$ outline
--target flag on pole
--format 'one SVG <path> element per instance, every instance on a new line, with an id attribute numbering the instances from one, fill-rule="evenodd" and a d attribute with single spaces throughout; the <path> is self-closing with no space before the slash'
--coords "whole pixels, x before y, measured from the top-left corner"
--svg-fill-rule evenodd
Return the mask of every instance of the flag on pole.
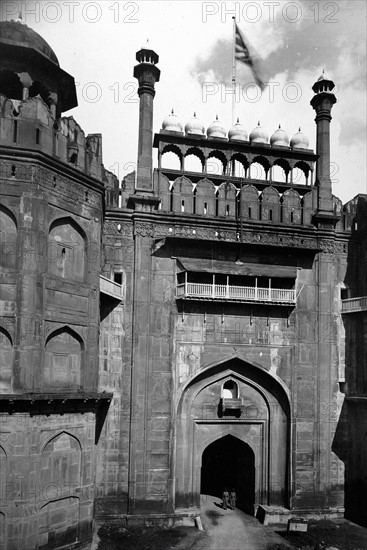
<path id="1" fill-rule="evenodd" d="M 257 69 L 255 59 L 253 55 L 251 55 L 248 47 L 241 32 L 235 22 L 235 60 L 240 62 L 248 66 L 251 70 L 255 81 L 262 91 L 264 90 L 265 84 L 261 78 Z"/>

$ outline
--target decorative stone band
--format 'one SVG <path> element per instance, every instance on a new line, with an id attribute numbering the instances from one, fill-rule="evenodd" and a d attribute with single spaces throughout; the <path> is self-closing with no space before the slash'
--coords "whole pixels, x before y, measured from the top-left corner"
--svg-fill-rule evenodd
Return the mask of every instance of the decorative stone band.
<path id="1" fill-rule="evenodd" d="M 178 238 L 204 240 L 218 241 L 241 242 L 248 244 L 252 244 L 270 246 L 276 246 L 318 251 L 329 254 L 347 254 L 348 250 L 348 244 L 346 240 L 341 241 L 331 238 L 304 237 L 297 235 L 283 235 L 272 233 L 260 233 L 257 231 L 242 230 L 242 236 L 236 229 L 204 228 L 198 226 L 194 227 L 191 225 L 155 224 L 150 221 L 144 222 L 138 221 L 134 226 L 134 234 L 144 237 L 159 238 Z M 124 237 L 132 237 L 133 233 L 133 222 L 121 222 L 111 220 L 105 222 L 104 233 L 107 235 L 120 235 Z"/>

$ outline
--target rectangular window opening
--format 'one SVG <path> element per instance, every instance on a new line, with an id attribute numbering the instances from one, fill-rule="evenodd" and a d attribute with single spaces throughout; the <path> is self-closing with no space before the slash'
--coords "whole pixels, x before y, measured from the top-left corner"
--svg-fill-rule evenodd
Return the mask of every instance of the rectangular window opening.
<path id="1" fill-rule="evenodd" d="M 122 272 L 114 272 L 114 282 L 120 285 L 122 285 Z"/>
<path id="2" fill-rule="evenodd" d="M 18 135 L 18 122 L 19 121 L 15 120 L 13 122 L 13 143 L 17 143 Z"/>

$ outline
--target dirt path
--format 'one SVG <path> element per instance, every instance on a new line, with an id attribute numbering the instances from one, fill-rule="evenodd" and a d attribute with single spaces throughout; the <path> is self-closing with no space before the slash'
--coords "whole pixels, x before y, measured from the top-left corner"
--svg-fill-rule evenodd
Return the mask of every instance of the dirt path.
<path id="1" fill-rule="evenodd" d="M 201 517 L 205 531 L 191 543 L 185 539 L 177 546 L 175 550 L 266 550 L 271 543 L 280 543 L 287 544 L 283 538 L 271 531 L 271 529 L 262 525 L 254 518 L 238 510 L 223 510 L 220 505 L 221 501 L 217 498 L 209 496 L 203 496 L 201 506 Z"/>

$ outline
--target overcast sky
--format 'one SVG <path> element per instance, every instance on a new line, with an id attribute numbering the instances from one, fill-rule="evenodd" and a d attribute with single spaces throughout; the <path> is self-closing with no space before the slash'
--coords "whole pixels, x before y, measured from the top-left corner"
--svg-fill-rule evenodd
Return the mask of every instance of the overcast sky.
<path id="1" fill-rule="evenodd" d="M 263 77 L 270 83 L 261 96 L 259 89 L 252 85 L 252 75 L 246 67 L 239 67 L 237 73 L 239 90 L 236 114 L 250 133 L 259 120 L 270 136 L 280 123 L 290 137 L 301 127 L 310 140 L 310 147 L 315 148 L 314 112 L 309 103 L 313 94 L 311 87 L 323 70 L 335 82 L 338 102 L 333 107 L 331 129 L 331 149 L 333 192 L 345 202 L 358 193 L 366 193 L 366 4 L 365 0 L 343 1 L 280 0 L 276 1 L 217 2 L 185 1 L 142 1 L 132 2 L 101 0 L 23 2 L 3 1 L 0 6 L 2 20 L 16 19 L 21 8 L 23 22 L 42 35 L 54 50 L 62 68 L 74 76 L 76 80 L 79 106 L 65 114 L 73 116 L 86 133 L 102 133 L 104 164 L 121 178 L 135 166 L 138 138 L 138 102 L 136 81 L 133 77 L 135 53 L 148 40 L 160 57 L 161 81 L 157 84 L 154 106 L 154 130 L 158 133 L 162 121 L 173 108 L 184 124 L 195 111 L 206 128 L 218 116 L 228 130 L 231 126 L 232 112 L 230 95 L 232 55 L 232 18 L 234 14 L 241 30 L 262 58 Z"/>

